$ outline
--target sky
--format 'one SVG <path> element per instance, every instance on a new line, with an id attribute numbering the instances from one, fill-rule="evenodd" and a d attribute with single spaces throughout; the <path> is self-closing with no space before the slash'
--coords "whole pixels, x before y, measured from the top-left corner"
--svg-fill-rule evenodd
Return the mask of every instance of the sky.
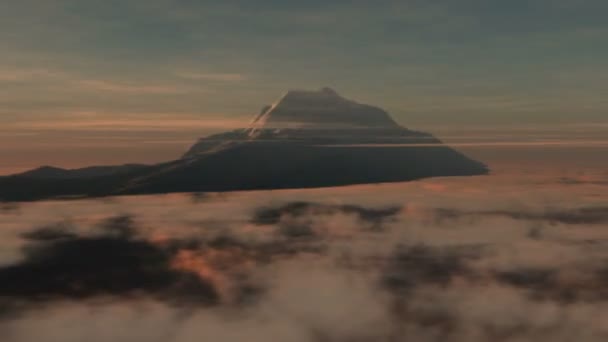
<path id="1" fill-rule="evenodd" d="M 430 129 L 441 126 L 456 130 L 474 126 L 559 127 L 568 132 L 573 126 L 606 127 L 608 107 L 608 23 L 605 19 L 608 4 L 601 0 L 567 1 L 563 0 L 363 1 L 230 1 L 169 1 L 9 0 L 0 2 L 0 144 L 0 160 L 14 156 L 1 166 L 6 172 L 52 161 L 48 149 L 54 150 L 55 165 L 76 166 L 94 162 L 155 161 L 178 155 L 197 136 L 242 126 L 265 105 L 277 99 L 288 89 L 331 86 L 346 97 L 385 108 L 399 122 L 408 127 Z M 133 145 L 133 140 L 144 143 L 126 153 L 124 147 Z M 77 145 L 89 153 L 73 149 Z"/>

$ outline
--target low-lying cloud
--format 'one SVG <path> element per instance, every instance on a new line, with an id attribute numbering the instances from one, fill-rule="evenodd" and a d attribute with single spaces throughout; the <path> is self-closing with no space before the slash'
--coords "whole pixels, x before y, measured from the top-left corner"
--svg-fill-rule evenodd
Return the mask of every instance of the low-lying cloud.
<path id="1" fill-rule="evenodd" d="M 530 193 L 526 184 L 518 184 L 489 198 L 485 191 L 489 185 L 445 179 L 411 183 L 334 189 L 129 197 L 115 199 L 21 204 L 0 213 L 3 252 L 0 256 L 0 327 L 8 341 L 48 340 L 53 341 L 151 341 L 234 340 L 265 341 L 507 341 L 568 340 L 602 341 L 608 338 L 606 315 L 608 311 L 608 239 L 605 198 L 595 196 L 595 184 L 545 186 L 521 203 L 513 203 L 513 196 Z M 545 201 L 561 191 L 569 201 Z"/>
<path id="2" fill-rule="evenodd" d="M 597 207 L 561 208 L 544 208 L 543 211 L 521 210 L 504 209 L 496 210 L 465 211 L 446 208 L 441 208 L 435 209 L 435 214 L 440 220 L 445 219 L 453 219 L 463 217 L 471 218 L 485 216 L 501 216 L 511 218 L 517 220 L 546 222 L 550 223 L 577 224 L 604 224 L 608 223 L 608 206 L 599 206 Z"/>

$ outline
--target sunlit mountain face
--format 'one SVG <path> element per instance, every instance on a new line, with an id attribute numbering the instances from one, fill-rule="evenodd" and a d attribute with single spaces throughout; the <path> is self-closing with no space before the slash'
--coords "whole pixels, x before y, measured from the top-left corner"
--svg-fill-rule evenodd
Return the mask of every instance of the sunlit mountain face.
<path id="1" fill-rule="evenodd" d="M 0 342 L 191 342 L 195 341 L 376 342 L 467 342 L 608 341 L 608 44 L 608 2 L 599 0 L 571 1 L 531 0 L 439 1 L 310 1 L 25 0 L 0 2 Z"/>

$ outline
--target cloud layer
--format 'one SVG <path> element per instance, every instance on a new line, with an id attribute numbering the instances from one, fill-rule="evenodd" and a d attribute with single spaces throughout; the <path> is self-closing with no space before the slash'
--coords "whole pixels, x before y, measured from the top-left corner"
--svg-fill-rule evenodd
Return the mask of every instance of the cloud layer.
<path id="1" fill-rule="evenodd" d="M 489 177 L 427 180 L 415 183 L 359 186 L 332 189 L 131 197 L 99 200 L 5 205 L 0 212 L 2 231 L 0 262 L 0 327 L 8 341 L 29 341 L 43 338 L 50 341 L 111 340 L 121 341 L 264 340 L 299 341 L 507 341 L 568 340 L 603 341 L 608 335 L 606 318 L 608 294 L 607 250 L 605 176 L 600 173 L 583 177 L 594 181 L 564 184 L 562 177 Z"/>

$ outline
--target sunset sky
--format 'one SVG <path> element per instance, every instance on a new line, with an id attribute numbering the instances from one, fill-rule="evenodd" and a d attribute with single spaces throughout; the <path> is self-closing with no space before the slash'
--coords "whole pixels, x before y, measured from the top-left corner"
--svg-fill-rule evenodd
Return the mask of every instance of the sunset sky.
<path id="1" fill-rule="evenodd" d="M 0 342 L 161 342 L 226 341 L 335 342 L 353 341 L 480 342 L 608 342 L 608 0 L 0 0 Z"/>
<path id="2" fill-rule="evenodd" d="M 496 128 L 508 126 L 510 131 L 523 127 L 566 132 L 591 130 L 590 140 L 608 130 L 608 43 L 607 1 L 597 0 L 566 1 L 562 0 L 364 1 L 230 1 L 168 1 L 11 0 L 0 2 L 0 174 L 48 163 L 70 167 L 99 163 L 150 162 L 177 156 L 198 136 L 244 125 L 264 105 L 273 101 L 288 89 L 332 86 L 346 97 L 385 108 L 402 125 L 448 135 L 452 131 L 467 135 L 472 127 Z"/>

